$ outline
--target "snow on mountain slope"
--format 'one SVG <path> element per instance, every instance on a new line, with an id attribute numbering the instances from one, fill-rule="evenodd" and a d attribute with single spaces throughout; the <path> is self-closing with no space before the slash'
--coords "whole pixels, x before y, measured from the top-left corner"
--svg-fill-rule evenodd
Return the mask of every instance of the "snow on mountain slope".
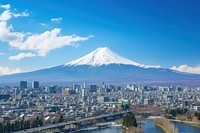
<path id="1" fill-rule="evenodd" d="M 99 83 L 103 81 L 115 83 L 141 82 L 148 83 L 169 83 L 186 84 L 184 83 L 191 84 L 195 84 L 200 85 L 200 75 L 190 74 L 181 73 L 170 69 L 160 68 L 150 68 L 151 66 L 147 66 L 137 63 L 125 58 L 118 55 L 110 50 L 106 47 L 102 48 L 99 48 L 94 51 L 83 57 L 68 63 L 67 64 L 35 71 L 17 74 L 2 76 L 0 76 L 0 83 L 12 83 L 14 82 L 19 83 L 19 81 L 27 81 L 32 82 L 30 81 L 50 82 L 74 82 L 72 83 L 79 82 L 84 82 Z"/>
<path id="2" fill-rule="evenodd" d="M 85 65 L 89 65 L 94 67 L 97 66 L 112 64 L 117 64 L 132 65 L 142 67 L 144 67 L 144 65 L 134 62 L 128 59 L 118 55 L 110 50 L 108 47 L 101 47 L 103 48 L 99 48 L 88 54 L 80 58 L 65 64 L 67 66 L 72 66 Z"/>

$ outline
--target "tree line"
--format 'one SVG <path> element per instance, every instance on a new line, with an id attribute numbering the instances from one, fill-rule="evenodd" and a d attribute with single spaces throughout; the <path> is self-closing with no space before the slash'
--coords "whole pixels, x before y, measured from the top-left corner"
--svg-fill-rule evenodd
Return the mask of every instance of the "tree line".
<path id="1" fill-rule="evenodd" d="M 41 126 L 43 126 L 43 120 L 41 118 L 37 117 L 35 118 L 34 118 L 30 120 L 17 120 L 14 122 L 1 122 L 0 125 L 0 133 L 9 133 L 22 130 L 26 129 L 33 128 Z"/>
<path id="2" fill-rule="evenodd" d="M 173 115 L 171 116 L 183 115 L 188 112 L 188 109 L 186 108 L 178 108 L 174 109 L 168 109 L 167 108 L 166 113 Z"/>
<path id="3" fill-rule="evenodd" d="M 199 121 L 200 119 L 200 112 L 195 112 L 195 116 L 196 116 Z"/>

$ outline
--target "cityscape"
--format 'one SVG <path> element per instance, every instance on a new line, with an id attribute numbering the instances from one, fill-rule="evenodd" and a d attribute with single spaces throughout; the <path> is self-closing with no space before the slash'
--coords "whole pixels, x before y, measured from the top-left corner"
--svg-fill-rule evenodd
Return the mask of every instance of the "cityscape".
<path id="1" fill-rule="evenodd" d="M 0 3 L 0 133 L 200 133 L 200 127 L 200 44 L 200 10 L 198 1 L 171 0 L 165 1 L 153 0 L 143 0 L 139 1 L 135 0 L 128 1 L 114 0 L 105 1 L 97 0 L 87 0 L 83 1 L 79 0 L 45 0 L 39 1 L 31 0 L 27 1 L 21 0 L 2 0 Z"/>
<path id="2" fill-rule="evenodd" d="M 18 126 L 15 125 L 10 127 L 9 132 L 17 131 L 20 132 L 20 130 L 24 131 L 33 132 L 33 131 L 37 132 L 41 129 L 39 127 L 45 127 L 46 132 L 50 132 L 51 127 L 48 126 L 54 125 L 55 132 L 60 130 L 63 131 L 68 132 L 79 129 L 83 131 L 89 129 L 89 127 L 96 125 L 103 127 L 108 125 L 99 125 L 99 124 L 95 119 L 96 117 L 100 116 L 117 114 L 126 111 L 133 111 L 137 116 L 138 121 L 144 121 L 147 116 L 154 116 L 167 115 L 166 110 L 179 109 L 184 109 L 187 113 L 190 109 L 191 113 L 200 111 L 200 87 L 172 86 L 149 86 L 137 84 L 130 84 L 119 86 L 103 83 L 99 85 L 82 83 L 84 84 L 73 84 L 65 86 L 54 85 L 46 86 L 41 86 L 38 81 L 33 81 L 29 87 L 27 81 L 21 81 L 18 86 L 6 86 L 2 88 L 0 97 L 1 101 L 1 113 L 2 111 L 1 119 L 3 123 L 9 122 L 12 124 L 17 124 L 16 121 L 21 122 L 29 122 L 28 125 Z M 88 118 L 94 118 L 93 120 L 84 123 L 79 128 L 80 124 L 76 125 L 76 121 L 87 119 Z M 103 121 L 111 121 L 117 119 L 113 117 L 105 117 Z M 62 123 L 63 121 L 67 124 L 61 128 L 57 123 Z M 34 126 L 34 118 L 39 118 L 38 123 Z M 66 122 L 74 121 L 74 124 L 71 128 L 68 123 Z M 38 127 L 32 131 L 31 127 Z M 192 117 L 192 114 L 187 114 L 191 117 Z M 172 113 L 170 117 L 174 117 Z M 0 132 L 3 132 L 2 127 Z"/>

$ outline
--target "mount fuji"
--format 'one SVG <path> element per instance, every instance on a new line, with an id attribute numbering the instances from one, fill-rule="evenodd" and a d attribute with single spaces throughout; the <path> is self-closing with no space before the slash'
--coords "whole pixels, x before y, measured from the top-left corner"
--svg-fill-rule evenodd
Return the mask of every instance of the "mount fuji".
<path id="1" fill-rule="evenodd" d="M 132 61 L 123 57 L 118 55 L 110 50 L 109 48 L 105 47 L 101 48 L 99 48 L 88 54 L 76 60 L 72 61 L 68 63 L 66 63 L 66 66 L 72 66 L 87 65 L 95 67 L 105 65 L 114 64 L 118 64 L 131 65 L 140 66 L 140 64 Z"/>
<path id="2" fill-rule="evenodd" d="M 145 65 L 132 61 L 117 54 L 113 52 L 107 47 L 102 47 L 104 48 L 99 48 L 88 54 L 80 58 L 59 66 L 54 67 L 30 72 L 8 75 L 0 76 L 0 83 L 9 83 L 18 82 L 22 80 L 29 81 L 34 81 L 36 80 L 42 82 L 72 82 L 84 82 L 99 83 L 104 81 L 111 83 L 128 83 L 132 82 L 147 83 L 162 83 L 193 84 L 200 84 L 200 75 L 196 74 L 184 73 L 165 68 L 159 68 L 159 66 L 151 66 Z"/>

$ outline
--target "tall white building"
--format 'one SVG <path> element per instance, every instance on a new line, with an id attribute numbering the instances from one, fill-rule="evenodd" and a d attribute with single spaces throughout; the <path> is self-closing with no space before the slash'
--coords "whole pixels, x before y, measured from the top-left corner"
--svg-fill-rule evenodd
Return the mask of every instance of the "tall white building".
<path id="1" fill-rule="evenodd" d="M 89 94 L 89 89 L 85 88 L 82 88 L 81 92 L 82 96 L 82 100 L 85 101 L 87 98 Z"/>
<path id="2" fill-rule="evenodd" d="M 86 83 L 83 83 L 83 88 L 86 88 L 87 87 Z"/>
<path id="3" fill-rule="evenodd" d="M 37 81 L 33 81 L 32 84 L 32 88 L 34 89 L 38 89 L 39 87 L 39 82 Z"/>

